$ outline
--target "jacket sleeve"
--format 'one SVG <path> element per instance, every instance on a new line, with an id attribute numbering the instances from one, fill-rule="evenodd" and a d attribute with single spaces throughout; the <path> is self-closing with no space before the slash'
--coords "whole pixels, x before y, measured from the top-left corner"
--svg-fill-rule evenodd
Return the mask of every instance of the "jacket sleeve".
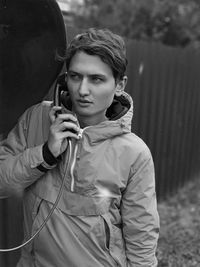
<path id="1" fill-rule="evenodd" d="M 131 168 L 130 175 L 126 190 L 123 195 L 121 209 L 123 224 L 123 232 L 125 243 L 127 260 L 128 262 L 128 267 L 157 267 L 157 260 L 155 255 L 159 232 L 159 218 L 157 208 L 155 188 L 155 183 L 154 166 L 150 151 L 147 147 L 143 152 L 139 154 L 136 161 Z"/>
<path id="2" fill-rule="evenodd" d="M 44 174 L 37 167 L 44 161 L 42 153 L 42 145 L 34 147 L 28 148 L 27 145 L 26 137 L 28 116 L 28 112 L 25 112 L 20 119 L 18 123 L 14 128 L 8 135 L 6 139 L 0 142 L 0 198 L 8 196 L 12 194 L 19 193 L 25 188 L 34 182 Z"/>

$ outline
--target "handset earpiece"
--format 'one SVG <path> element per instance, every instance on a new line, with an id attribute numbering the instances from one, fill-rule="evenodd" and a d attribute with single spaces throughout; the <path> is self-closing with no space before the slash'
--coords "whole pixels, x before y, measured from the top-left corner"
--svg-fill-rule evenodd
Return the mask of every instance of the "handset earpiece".
<path id="1" fill-rule="evenodd" d="M 67 93 L 68 95 L 67 80 L 66 82 L 67 73 L 62 73 L 64 74 L 59 75 L 56 82 L 54 90 L 54 106 L 61 106 L 62 100 L 62 98 L 66 97 Z M 57 111 L 56 115 L 57 114 L 62 112 L 61 111 Z"/>

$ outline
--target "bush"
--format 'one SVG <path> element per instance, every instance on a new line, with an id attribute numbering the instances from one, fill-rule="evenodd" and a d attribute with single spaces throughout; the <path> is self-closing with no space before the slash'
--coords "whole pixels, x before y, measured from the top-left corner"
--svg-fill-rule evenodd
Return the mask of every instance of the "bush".
<path id="1" fill-rule="evenodd" d="M 158 209 L 160 216 L 160 221 L 161 225 L 160 234 L 157 251 L 157 257 L 159 262 L 158 267 L 194 267 L 200 266 L 200 179 L 196 179 L 192 182 L 189 182 L 185 187 L 179 190 L 177 194 L 158 204 Z"/>

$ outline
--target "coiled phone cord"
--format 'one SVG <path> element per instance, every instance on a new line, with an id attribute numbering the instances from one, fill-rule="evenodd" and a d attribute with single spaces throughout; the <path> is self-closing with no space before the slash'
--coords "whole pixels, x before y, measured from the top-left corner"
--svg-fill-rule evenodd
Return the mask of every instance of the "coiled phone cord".
<path id="1" fill-rule="evenodd" d="M 34 235 L 33 235 L 26 241 L 20 245 L 16 247 L 5 249 L 1 249 L 0 247 L 0 252 L 9 252 L 14 251 L 20 249 L 30 243 L 41 231 L 47 223 L 48 221 L 51 217 L 53 213 L 57 206 L 62 194 L 64 188 L 64 184 L 67 171 L 69 167 L 69 164 L 70 160 L 68 160 L 67 166 L 65 170 L 61 186 L 57 197 L 55 203 L 54 203 L 52 208 L 44 221 L 41 225 L 39 229 L 36 231 Z M 69 159 L 71 158 L 72 148 L 71 140 L 70 139 L 68 140 L 69 144 Z"/>

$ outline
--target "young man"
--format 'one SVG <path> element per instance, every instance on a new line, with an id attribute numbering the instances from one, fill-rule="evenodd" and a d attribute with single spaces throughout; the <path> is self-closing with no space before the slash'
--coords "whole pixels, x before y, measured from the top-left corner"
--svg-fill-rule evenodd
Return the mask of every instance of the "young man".
<path id="1" fill-rule="evenodd" d="M 156 203 L 154 167 L 150 151 L 143 141 L 131 131 L 131 123 L 133 111 L 132 99 L 124 90 L 127 80 L 125 74 L 127 62 L 124 42 L 121 37 L 107 30 L 90 29 L 74 38 L 67 49 L 65 60 L 67 69 L 67 79 L 68 93 L 65 97 L 61 107 L 43 102 L 32 107 L 23 114 L 15 128 L 11 132 L 0 148 L 0 193 L 5 194 L 17 190 L 24 189 L 24 235 L 25 241 L 38 230 L 50 212 L 52 207 L 56 200 L 64 178 L 64 190 L 55 210 L 46 225 L 32 243 L 23 248 L 21 258 L 17 267 L 79 267 L 113 267 L 158 266 L 155 254 L 157 244 L 159 228 L 159 221 Z"/>

